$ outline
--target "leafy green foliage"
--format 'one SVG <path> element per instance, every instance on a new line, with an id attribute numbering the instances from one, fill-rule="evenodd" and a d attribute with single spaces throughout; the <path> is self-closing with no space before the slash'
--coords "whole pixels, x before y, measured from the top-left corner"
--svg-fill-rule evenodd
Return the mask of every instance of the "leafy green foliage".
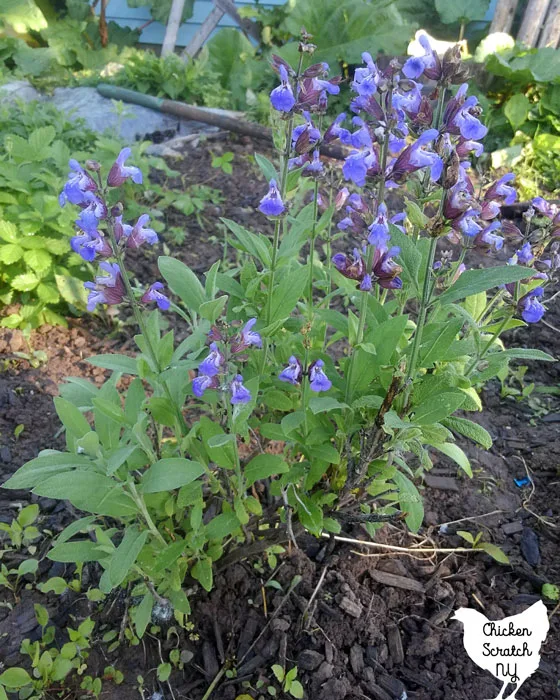
<path id="1" fill-rule="evenodd" d="M 304 0 L 296 3 L 285 19 L 284 27 L 292 37 L 298 37 L 303 26 L 313 37 L 313 41 L 318 47 L 313 59 L 334 65 L 340 62 L 359 63 L 365 46 L 374 57 L 379 50 L 387 54 L 398 55 L 405 53 L 407 43 L 415 27 L 405 21 L 391 2 L 380 5 L 366 0 L 328 0 L 318 3 L 313 0 Z M 285 46 L 280 53 L 288 60 L 294 60 L 297 49 L 296 43 Z"/>
<path id="2" fill-rule="evenodd" d="M 138 51 L 129 53 L 123 69 L 109 80 L 115 84 L 144 93 L 176 100 L 213 107 L 226 107 L 231 106 L 229 94 L 220 84 L 220 77 L 208 59 L 208 55 L 205 50 L 197 60 L 185 62 L 178 56 L 173 54 L 163 58 L 158 57 L 151 51 Z"/>
<path id="3" fill-rule="evenodd" d="M 97 135 L 87 129 L 83 122 L 71 122 L 52 105 L 35 102 L 25 104 L 4 104 L 0 109 L 0 244 L 0 301 L 3 305 L 21 303 L 20 310 L 2 319 L 1 325 L 11 327 L 33 327 L 42 323 L 65 324 L 63 314 L 84 308 L 85 296 L 82 284 L 91 274 L 90 266 L 70 250 L 69 240 L 73 233 L 75 214 L 70 208 L 60 209 L 58 197 L 68 172 L 68 160 L 73 154 L 85 160 L 95 152 L 108 169 L 122 147 L 118 141 Z M 144 160 L 144 175 L 147 179 L 149 163 L 160 163 L 157 159 Z M 132 148 L 139 155 L 148 144 L 137 144 Z"/>
<path id="4" fill-rule="evenodd" d="M 515 43 L 512 38 L 499 34 L 492 34 L 481 43 L 475 54 L 475 60 L 483 64 L 491 79 L 485 83 L 491 107 L 487 124 L 490 129 L 488 140 L 490 150 L 498 151 L 493 156 L 493 162 L 497 165 L 513 165 L 521 180 L 521 192 L 525 199 L 536 196 L 538 189 L 544 188 L 551 193 L 557 191 L 558 173 L 557 158 L 551 157 L 556 151 L 560 137 L 560 59 L 556 50 L 550 48 L 530 49 Z"/>
<path id="5" fill-rule="evenodd" d="M 483 20 L 490 4 L 490 0 L 454 0 L 451 3 L 446 0 L 435 0 L 435 6 L 440 16 L 441 20 L 444 24 L 465 23 L 477 20 Z"/>

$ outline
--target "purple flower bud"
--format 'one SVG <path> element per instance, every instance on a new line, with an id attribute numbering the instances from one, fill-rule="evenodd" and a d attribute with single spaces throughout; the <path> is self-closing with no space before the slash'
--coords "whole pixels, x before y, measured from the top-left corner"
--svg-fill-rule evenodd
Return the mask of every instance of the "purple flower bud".
<path id="1" fill-rule="evenodd" d="M 128 224 L 123 224 L 122 219 L 122 215 L 117 215 L 119 216 L 115 216 L 113 229 L 115 238 L 118 243 L 123 236 L 128 237 L 132 234 L 133 227 Z"/>
<path id="2" fill-rule="evenodd" d="M 170 306 L 170 301 L 167 296 L 159 291 L 165 287 L 161 282 L 154 282 L 141 298 L 142 303 L 156 302 L 160 310 L 167 310 Z"/>
<path id="3" fill-rule="evenodd" d="M 231 393 L 231 398 L 230 400 L 231 404 L 243 404 L 248 403 L 251 399 L 251 394 L 249 390 L 243 385 L 243 376 L 238 374 L 231 383 L 230 387 Z"/>
<path id="4" fill-rule="evenodd" d="M 305 164 L 303 168 L 302 174 L 308 176 L 317 176 L 323 173 L 324 170 L 322 162 L 319 155 L 319 151 L 315 150 L 313 153 L 313 157 L 312 160 Z"/>
<path id="5" fill-rule="evenodd" d="M 308 372 L 311 391 L 318 392 L 328 391 L 332 386 L 331 382 L 323 371 L 324 363 L 320 358 L 310 365 Z"/>
<path id="6" fill-rule="evenodd" d="M 142 172 L 138 167 L 132 166 L 125 166 L 124 164 L 131 154 L 131 149 L 127 147 L 121 150 L 115 162 L 111 168 L 107 178 L 107 184 L 111 187 L 116 187 L 120 186 L 130 177 L 135 184 L 142 184 L 143 180 Z"/>
<path id="7" fill-rule="evenodd" d="M 349 196 L 349 192 L 348 188 L 344 187 L 337 193 L 334 204 L 336 211 L 339 211 L 346 202 Z"/>
<path id="8" fill-rule="evenodd" d="M 138 248 L 145 242 L 151 245 L 153 245 L 158 242 L 158 238 L 157 233 L 152 229 L 144 227 L 149 222 L 150 218 L 148 214 L 143 214 L 138 219 L 128 236 L 127 243 L 128 248 Z M 126 236 L 127 231 L 124 231 Z"/>
<path id="9" fill-rule="evenodd" d="M 259 206 L 260 211 L 267 216 L 280 216 L 285 210 L 285 208 L 279 192 L 277 188 L 276 182 L 273 178 L 269 183 L 269 191 L 261 200 Z"/>
<path id="10" fill-rule="evenodd" d="M 84 170 L 76 160 L 70 158 L 69 165 L 71 171 L 65 184 L 62 191 L 59 196 L 59 203 L 62 208 L 68 202 L 77 205 L 81 205 L 85 203 L 85 198 L 84 196 L 86 192 L 93 192 L 97 190 L 97 185 L 90 175 Z"/>
<path id="11" fill-rule="evenodd" d="M 115 263 L 102 262 L 99 267 L 109 275 L 99 275 L 95 277 L 95 282 L 84 282 L 84 288 L 89 290 L 87 308 L 88 311 L 93 311 L 98 304 L 103 304 L 112 305 L 119 304 L 123 299 L 126 293 L 119 266 Z"/>
<path id="12" fill-rule="evenodd" d="M 289 363 L 287 367 L 281 371 L 278 377 L 281 380 L 296 385 L 300 383 L 303 375 L 303 368 L 301 362 L 294 356 L 289 357 Z"/>
<path id="13" fill-rule="evenodd" d="M 201 398 L 206 390 L 210 388 L 218 388 L 218 381 L 216 377 L 211 377 L 203 374 L 199 374 L 192 382 L 192 386 L 193 394 L 199 398 Z"/>
<path id="14" fill-rule="evenodd" d="M 275 88 L 270 94 L 270 100 L 272 105 L 275 110 L 283 112 L 290 112 L 295 104 L 295 100 L 292 88 L 290 84 L 286 68 L 281 64 L 278 69 L 281 80 L 281 85 Z"/>
<path id="15" fill-rule="evenodd" d="M 365 263 L 358 249 L 354 249 L 352 259 L 348 258 L 345 254 L 339 253 L 332 257 L 332 261 L 339 272 L 345 277 L 352 280 L 361 281 L 364 279 L 365 269 Z"/>
<path id="16" fill-rule="evenodd" d="M 201 363 L 198 369 L 199 373 L 212 377 L 219 374 L 225 361 L 224 357 L 219 350 L 216 343 L 210 343 L 210 352 L 206 358 Z"/>
<path id="17" fill-rule="evenodd" d="M 394 262 L 393 258 L 397 256 L 400 252 L 400 247 L 393 247 L 387 250 L 387 247 L 380 247 L 375 250 L 372 269 L 373 277 L 382 288 L 391 289 L 398 289 L 402 288 L 402 280 L 397 276 L 402 271 L 402 267 Z"/>
<path id="18" fill-rule="evenodd" d="M 365 274 L 363 279 L 359 287 L 360 291 L 370 291 L 373 289 L 373 285 L 371 275 L 367 274 Z"/>
<path id="19" fill-rule="evenodd" d="M 543 296 L 544 292 L 543 287 L 536 287 L 520 299 L 518 305 L 518 309 L 521 313 L 522 318 L 528 323 L 537 323 L 543 318 L 546 308 L 537 300 Z"/>

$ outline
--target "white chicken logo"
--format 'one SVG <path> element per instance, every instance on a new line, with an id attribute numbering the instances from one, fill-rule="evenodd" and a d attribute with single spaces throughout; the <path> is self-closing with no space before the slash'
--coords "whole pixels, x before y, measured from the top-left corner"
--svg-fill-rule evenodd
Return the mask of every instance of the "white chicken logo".
<path id="1" fill-rule="evenodd" d="M 506 700 L 514 700 L 521 686 L 539 667 L 541 644 L 545 641 L 549 628 L 549 623 L 546 608 L 541 600 L 521 613 L 495 622 L 490 621 L 481 613 L 473 609 L 459 608 L 451 619 L 456 619 L 463 623 L 464 627 L 463 641 L 468 657 L 481 668 L 489 671 L 504 684 L 495 700 L 503 700 L 505 690 L 509 683 L 516 684 L 514 691 Z"/>

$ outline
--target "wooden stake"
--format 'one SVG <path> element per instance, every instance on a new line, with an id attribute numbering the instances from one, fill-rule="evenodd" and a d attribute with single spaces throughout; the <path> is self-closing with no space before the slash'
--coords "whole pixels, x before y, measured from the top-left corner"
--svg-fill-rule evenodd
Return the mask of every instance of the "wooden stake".
<path id="1" fill-rule="evenodd" d="M 517 39 L 530 47 L 535 47 L 540 33 L 543 26 L 550 2 L 550 0 L 529 0 L 524 15 L 523 21 L 517 36 Z"/>
<path id="2" fill-rule="evenodd" d="M 518 4 L 518 0 L 498 0 L 496 8 L 490 28 L 489 33 L 501 32 L 510 34 L 515 14 Z"/>
<path id="3" fill-rule="evenodd" d="M 552 0 L 548 12 L 538 45 L 539 48 L 547 47 L 556 48 L 560 45 L 560 0 Z"/>
<path id="4" fill-rule="evenodd" d="M 178 32 L 181 22 L 185 1 L 186 0 L 172 0 L 172 3 L 166 28 L 165 35 L 161 51 L 161 56 L 164 57 L 174 52 L 176 44 Z"/>

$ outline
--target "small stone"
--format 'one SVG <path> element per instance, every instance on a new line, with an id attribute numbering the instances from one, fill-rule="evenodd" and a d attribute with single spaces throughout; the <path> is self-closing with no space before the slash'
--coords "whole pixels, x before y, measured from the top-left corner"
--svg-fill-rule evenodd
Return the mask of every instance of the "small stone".
<path id="1" fill-rule="evenodd" d="M 524 526 L 522 533 L 520 548 L 523 556 L 529 565 L 533 567 L 539 565 L 541 559 L 540 555 L 539 540 L 537 534 L 530 528 Z"/>
<path id="2" fill-rule="evenodd" d="M 402 682 L 393 676 L 383 674 L 377 677 L 377 681 L 378 685 L 390 695 L 397 700 L 406 696 L 406 689 Z"/>
<path id="3" fill-rule="evenodd" d="M 375 668 L 379 665 L 378 662 L 378 653 L 377 648 L 371 645 L 366 646 L 365 658 L 365 662 L 369 667 Z"/>
<path id="4" fill-rule="evenodd" d="M 321 684 L 325 682 L 333 676 L 334 670 L 334 666 L 331 664 L 324 661 L 320 666 L 316 672 L 314 673 L 313 678 L 316 683 Z"/>
<path id="5" fill-rule="evenodd" d="M 350 664 L 353 672 L 356 676 L 360 676 L 363 670 L 364 666 L 364 652 L 362 647 L 356 644 L 351 647 L 350 652 Z"/>
<path id="6" fill-rule="evenodd" d="M 279 617 L 271 621 L 270 627 L 271 631 L 276 632 L 284 632 L 288 631 L 291 625 L 290 621 Z"/>
<path id="7" fill-rule="evenodd" d="M 523 527 L 522 523 L 518 521 L 508 523 L 504 523 L 502 526 L 502 531 L 507 535 L 512 535 L 523 531 Z"/>
<path id="8" fill-rule="evenodd" d="M 402 664 L 404 660 L 404 655 L 400 631 L 396 625 L 389 625 L 387 632 L 387 640 L 391 657 L 395 664 Z"/>
<path id="9" fill-rule="evenodd" d="M 300 652 L 297 658 L 297 664 L 298 668 L 308 671 L 313 671 L 318 668 L 325 659 L 325 656 L 316 651 L 309 649 Z"/>
<path id="10" fill-rule="evenodd" d="M 347 597 L 343 597 L 339 603 L 339 607 L 350 616 L 357 618 L 361 617 L 363 610 L 362 606 L 358 603 L 354 601 Z"/>

